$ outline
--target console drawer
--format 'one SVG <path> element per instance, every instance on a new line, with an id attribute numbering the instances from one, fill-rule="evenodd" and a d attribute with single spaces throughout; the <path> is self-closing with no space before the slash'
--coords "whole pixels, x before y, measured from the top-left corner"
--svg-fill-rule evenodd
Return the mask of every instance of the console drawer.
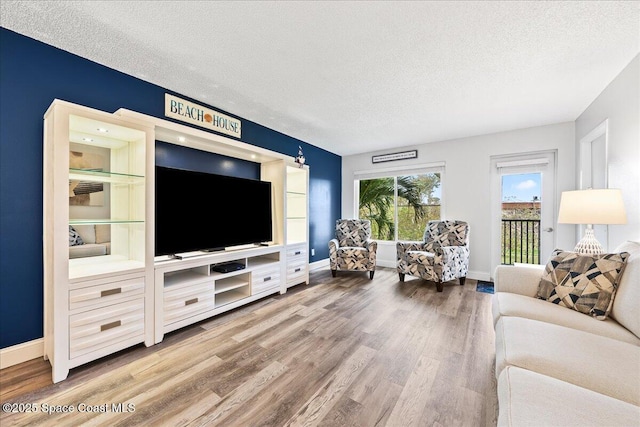
<path id="1" fill-rule="evenodd" d="M 307 243 L 287 246 L 286 269 L 286 280 L 287 286 L 295 285 L 296 284 L 307 281 L 308 260 Z"/>
<path id="2" fill-rule="evenodd" d="M 269 269 L 259 270 L 252 272 L 252 295 L 253 295 L 271 290 L 278 289 L 280 285 L 280 272 L 279 267 L 275 269 L 271 268 Z"/>
<path id="3" fill-rule="evenodd" d="M 145 283 L 144 277 L 140 277 L 132 279 L 106 283 L 79 289 L 74 289 L 69 291 L 69 310 L 74 310 L 98 306 L 107 306 L 121 301 L 143 296 Z"/>
<path id="4" fill-rule="evenodd" d="M 70 359 L 75 358 L 100 349 L 116 345 L 120 342 L 139 337 L 140 342 L 144 341 L 144 316 L 145 310 L 144 297 L 69 316 L 69 323 L 70 339 L 69 343 Z"/>
<path id="5" fill-rule="evenodd" d="M 298 260 L 291 262 L 287 262 L 287 284 L 290 285 L 299 283 L 307 280 L 307 263 L 304 259 L 302 260 Z"/>
<path id="6" fill-rule="evenodd" d="M 297 245 L 287 246 L 287 262 L 294 260 L 303 259 L 307 259 L 307 247 L 306 243 L 301 245 Z"/>
<path id="7" fill-rule="evenodd" d="M 214 284 L 210 281 L 173 289 L 165 289 L 164 298 L 164 324 L 165 326 L 209 310 L 214 310 Z"/>

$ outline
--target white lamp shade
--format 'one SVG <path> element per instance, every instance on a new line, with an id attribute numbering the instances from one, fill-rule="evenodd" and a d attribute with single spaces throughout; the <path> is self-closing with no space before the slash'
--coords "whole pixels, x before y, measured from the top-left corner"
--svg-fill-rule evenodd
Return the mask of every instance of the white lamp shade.
<path id="1" fill-rule="evenodd" d="M 562 192 L 558 219 L 558 223 L 573 224 L 626 224 L 627 221 L 621 191 L 618 189 L 591 189 L 587 190 L 568 191 Z"/>

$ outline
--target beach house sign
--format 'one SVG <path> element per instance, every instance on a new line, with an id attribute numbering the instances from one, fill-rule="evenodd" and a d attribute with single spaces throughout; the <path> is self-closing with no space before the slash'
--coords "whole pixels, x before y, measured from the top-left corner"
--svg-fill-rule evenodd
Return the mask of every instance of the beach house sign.
<path id="1" fill-rule="evenodd" d="M 165 116 L 169 117 L 228 135 L 241 138 L 241 121 L 216 111 L 193 103 L 165 93 Z"/>

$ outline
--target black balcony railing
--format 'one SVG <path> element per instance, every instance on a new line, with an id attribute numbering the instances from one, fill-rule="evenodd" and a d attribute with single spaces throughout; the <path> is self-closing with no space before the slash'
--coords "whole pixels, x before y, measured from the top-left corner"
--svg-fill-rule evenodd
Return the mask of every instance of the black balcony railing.
<path id="1" fill-rule="evenodd" d="M 501 260 L 502 264 L 524 263 L 533 264 L 540 264 L 540 220 L 518 219 L 502 219 L 502 237 Z"/>

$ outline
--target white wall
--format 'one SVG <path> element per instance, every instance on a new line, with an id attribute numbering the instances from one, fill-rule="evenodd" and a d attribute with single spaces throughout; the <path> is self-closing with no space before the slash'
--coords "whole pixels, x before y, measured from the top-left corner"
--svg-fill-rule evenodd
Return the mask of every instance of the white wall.
<path id="1" fill-rule="evenodd" d="M 549 150 L 557 150 L 557 178 L 556 201 L 558 206 L 561 191 L 575 189 L 575 167 L 576 163 L 574 121 L 557 124 L 473 137 L 425 144 L 385 151 L 343 157 L 342 166 L 343 185 L 342 190 L 342 216 L 346 218 L 355 217 L 357 213 L 354 207 L 354 172 L 373 169 L 416 165 L 442 161 L 446 163 L 443 188 L 444 216 L 449 219 L 466 220 L 470 225 L 470 278 L 487 280 L 492 276 L 493 268 L 491 261 L 491 212 L 490 157 L 496 155 L 516 154 Z M 372 164 L 371 155 L 418 149 L 418 159 L 378 164 Z M 556 234 L 556 247 L 573 248 L 575 244 L 575 227 L 561 225 Z M 381 266 L 395 266 L 395 243 L 380 243 L 378 253 L 378 261 Z M 544 253 L 541 258 L 546 261 Z"/>
<path id="2" fill-rule="evenodd" d="M 618 75 L 577 119 L 575 123 L 576 153 L 580 153 L 580 140 L 608 118 L 608 174 L 607 179 L 609 188 L 618 188 L 622 190 L 628 221 L 626 225 L 609 225 L 608 242 L 600 242 L 610 250 L 627 240 L 640 241 L 640 54 Z M 576 189 L 579 185 L 580 171 L 576 170 Z"/>

